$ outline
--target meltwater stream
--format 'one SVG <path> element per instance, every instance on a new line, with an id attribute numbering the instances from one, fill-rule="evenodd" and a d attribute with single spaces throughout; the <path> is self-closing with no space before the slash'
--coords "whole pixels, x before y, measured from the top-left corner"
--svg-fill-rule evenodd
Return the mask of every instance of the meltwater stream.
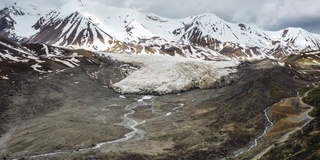
<path id="1" fill-rule="evenodd" d="M 76 152 L 84 152 L 96 149 L 98 149 L 108 144 L 118 143 L 125 142 L 131 140 L 136 136 L 138 135 L 137 140 L 145 138 L 144 137 L 145 133 L 146 132 L 142 130 L 137 128 L 135 128 L 139 125 L 146 123 L 146 121 L 152 120 L 169 116 L 173 113 L 177 113 L 185 104 L 181 103 L 178 107 L 176 107 L 170 112 L 163 114 L 164 113 L 159 113 L 155 110 L 153 104 L 153 100 L 154 96 L 143 96 L 142 98 L 126 106 L 124 110 L 128 111 L 127 112 L 127 113 L 123 115 L 123 120 L 124 126 L 132 130 L 132 131 L 126 134 L 122 138 L 110 141 L 102 142 L 95 145 L 94 147 L 81 149 L 77 150 Z M 139 122 L 130 117 L 131 114 L 132 116 L 135 112 L 135 109 L 142 105 L 151 105 L 153 106 L 151 109 L 152 113 L 159 116 L 150 119 L 146 119 Z M 59 151 L 48 153 L 30 156 L 29 159 L 44 157 L 53 156 L 62 154 L 66 154 L 75 152 L 74 150 L 66 150 L 64 151 Z M 119 97 L 121 98 L 125 98 L 127 97 L 121 96 Z"/>
<path id="2" fill-rule="evenodd" d="M 142 122 L 137 122 L 137 121 L 129 117 L 129 116 L 134 114 L 135 113 L 134 109 L 138 107 L 141 104 L 139 103 L 144 103 L 144 100 L 148 100 L 153 98 L 153 96 L 144 96 L 136 102 L 130 104 L 125 107 L 125 110 L 128 111 L 123 117 L 123 121 L 126 127 L 132 130 L 132 131 L 126 134 L 125 133 L 125 137 L 115 140 L 111 141 L 103 142 L 96 145 L 95 147 L 91 148 L 92 149 L 97 149 L 102 147 L 103 145 L 115 143 L 125 142 L 129 140 L 135 136 L 136 134 L 140 135 L 138 139 L 142 139 L 144 137 L 145 131 L 144 131 L 135 127 L 146 122 L 146 120 L 140 121 Z"/>
<path id="3" fill-rule="evenodd" d="M 269 123 L 269 125 L 266 125 L 266 126 L 263 133 L 254 140 L 254 144 L 252 145 L 246 150 L 240 152 L 235 155 L 234 158 L 237 157 L 242 154 L 249 151 L 255 147 L 258 146 L 258 141 L 264 137 L 268 130 L 269 129 L 273 126 L 273 122 L 270 119 L 268 115 L 268 112 L 271 107 L 269 107 L 265 109 L 264 112 L 265 118 L 266 116 L 267 123 Z"/>
<path id="4" fill-rule="evenodd" d="M 132 130 L 132 131 L 128 133 L 122 138 L 110 141 L 102 142 L 95 145 L 94 147 L 81 149 L 77 150 L 77 152 L 83 152 L 95 149 L 98 149 L 105 145 L 110 144 L 116 143 L 125 142 L 131 139 L 138 134 L 139 136 L 138 140 L 139 139 L 141 139 L 144 137 L 145 131 L 141 130 L 137 128 L 136 127 L 141 124 L 145 123 L 145 120 L 138 122 L 135 120 L 129 117 L 129 116 L 134 114 L 135 113 L 134 109 L 138 107 L 138 106 L 142 104 L 146 104 L 147 103 L 143 101 L 145 100 L 149 100 L 155 97 L 151 96 L 143 96 L 142 98 L 126 106 L 124 110 L 128 111 L 127 112 L 123 117 L 123 122 L 125 126 L 126 127 Z M 66 154 L 74 152 L 74 150 L 67 150 L 65 151 L 59 151 L 48 153 L 30 156 L 29 159 L 44 157 L 57 155 L 62 154 Z M 125 98 L 124 96 L 120 96 L 120 98 Z"/>

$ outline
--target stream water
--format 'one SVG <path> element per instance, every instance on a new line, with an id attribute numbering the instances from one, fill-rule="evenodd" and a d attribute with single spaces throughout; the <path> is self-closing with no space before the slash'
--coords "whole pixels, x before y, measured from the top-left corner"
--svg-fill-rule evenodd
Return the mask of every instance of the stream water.
<path id="1" fill-rule="evenodd" d="M 258 137 L 254 140 L 253 145 L 251 145 L 248 149 L 240 151 L 239 153 L 235 154 L 234 158 L 253 149 L 254 147 L 258 146 L 259 142 L 259 140 L 263 138 L 266 134 L 268 130 L 269 129 L 274 125 L 272 121 L 270 119 L 268 115 L 268 112 L 270 108 L 269 106 L 268 108 L 264 110 L 264 114 L 266 118 L 268 124 L 270 125 L 266 125 L 266 126 L 263 133 Z M 309 120 L 302 125 L 304 126 L 299 127 L 292 131 L 286 134 L 280 139 L 279 138 L 279 142 L 282 142 L 288 139 L 289 135 L 302 128 L 312 120 L 313 118 L 308 115 L 308 114 L 313 108 L 312 106 L 308 105 L 306 106 L 310 106 L 310 109 L 304 113 Z M 308 93 L 312 91 L 314 89 L 312 89 L 308 91 L 302 96 L 301 97 L 299 90 L 296 90 L 296 95 L 299 100 L 301 104 L 306 104 L 301 100 L 308 95 Z M 259 156 L 262 156 L 267 151 L 271 149 L 272 146 L 271 146 L 264 150 L 267 150 L 265 151 L 263 151 L 261 155 L 260 153 Z M 282 102 L 286 100 L 291 98 L 286 98 L 279 101 Z M 315 83 L 314 86 L 316 86 Z"/>
<path id="2" fill-rule="evenodd" d="M 148 121 L 166 117 L 178 112 L 185 104 L 181 103 L 178 107 L 173 108 L 171 112 L 163 113 L 160 112 L 155 110 L 153 102 L 155 97 L 153 96 L 143 96 L 135 102 L 132 103 L 126 106 L 124 110 L 128 111 L 122 117 L 124 126 L 132 130 L 131 132 L 125 134 L 124 137 L 115 140 L 103 142 L 97 144 L 93 147 L 75 150 L 71 150 L 59 151 L 48 153 L 43 154 L 35 155 L 28 157 L 30 159 L 43 157 L 47 157 L 56 155 L 65 154 L 76 152 L 85 152 L 91 150 L 98 149 L 108 144 L 119 143 L 125 142 L 131 140 L 136 140 L 143 139 L 146 132 L 136 127 L 138 126 L 145 123 Z M 145 119 L 139 122 L 129 116 L 133 115 L 135 113 L 135 109 L 139 107 L 140 106 L 146 106 L 144 105 L 148 105 L 152 106 L 151 110 L 154 115 L 156 115 L 157 116 L 149 119 Z M 125 98 L 123 95 L 121 98 Z M 136 137 L 138 138 L 133 138 Z"/>
<path id="3" fill-rule="evenodd" d="M 259 140 L 261 140 L 265 135 L 269 129 L 273 126 L 273 122 L 270 119 L 268 115 L 268 112 L 271 107 L 269 107 L 264 110 L 264 114 L 266 118 L 268 124 L 266 124 L 266 126 L 262 134 L 259 136 L 254 140 L 252 145 L 247 149 L 239 152 L 240 153 L 235 154 L 234 158 L 237 157 L 242 154 L 249 151 L 255 147 L 258 146 L 259 142 Z"/>

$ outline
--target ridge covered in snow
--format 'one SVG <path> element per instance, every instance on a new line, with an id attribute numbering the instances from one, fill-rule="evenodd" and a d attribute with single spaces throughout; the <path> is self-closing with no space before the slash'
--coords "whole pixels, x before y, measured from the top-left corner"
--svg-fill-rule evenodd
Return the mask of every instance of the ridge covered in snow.
<path id="1" fill-rule="evenodd" d="M 20 70 L 25 70 L 30 72 L 47 73 L 53 72 L 53 70 L 57 70 L 67 68 L 72 68 L 80 65 L 80 61 L 78 59 L 84 57 L 73 51 L 57 47 L 52 46 L 45 44 L 20 44 L 13 41 L 7 38 L 0 37 L 0 62 L 7 66 L 7 69 L 11 69 L 12 73 L 17 67 L 19 71 Z"/>
<path id="2" fill-rule="evenodd" d="M 136 54 L 164 54 L 210 60 L 221 59 L 243 59 L 280 58 L 289 54 L 320 49 L 320 36 L 315 34 L 310 33 L 300 28 L 289 28 L 275 32 L 267 31 L 242 23 L 230 23 L 210 13 L 206 13 L 181 19 L 171 19 L 158 16 L 152 13 L 142 13 L 132 9 L 112 7 L 101 3 L 84 0 L 72 0 L 52 10 L 52 6 L 44 6 L 38 7 L 38 4 L 34 4 L 30 1 L 14 3 L 0 11 L 0 35 L 4 35 L 16 40 L 26 40 L 31 43 L 43 43 L 66 47 L 81 48 L 92 50 Z"/>

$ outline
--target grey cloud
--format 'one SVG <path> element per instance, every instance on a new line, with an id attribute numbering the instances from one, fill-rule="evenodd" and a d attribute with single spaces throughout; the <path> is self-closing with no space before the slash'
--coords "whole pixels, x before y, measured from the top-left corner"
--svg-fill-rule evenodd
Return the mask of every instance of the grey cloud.
<path id="1" fill-rule="evenodd" d="M 225 20 L 231 22 L 243 22 L 255 25 L 263 29 L 273 30 L 277 30 L 289 27 L 301 27 L 313 32 L 320 33 L 318 28 L 320 18 L 319 14 L 320 8 L 319 0 L 268 0 L 264 1 L 258 0 L 226 0 L 222 1 L 218 0 L 150 0 L 134 0 L 114 1 L 108 1 L 110 5 L 121 7 L 135 8 L 143 12 L 152 12 L 161 16 L 172 18 L 182 18 L 207 12 L 215 14 Z"/>
<path id="2" fill-rule="evenodd" d="M 210 12 L 230 22 L 243 22 L 255 25 L 267 30 L 277 30 L 289 27 L 301 27 L 314 32 L 320 33 L 318 27 L 319 29 L 320 13 L 319 15 L 320 8 L 320 4 L 318 0 L 269 0 L 265 1 L 257 0 L 226 0 L 222 1 L 218 0 L 167 0 L 136 0 L 131 3 L 130 7 L 140 8 L 141 11 L 148 12 L 154 12 L 154 13 L 165 17 L 174 18 L 181 18 L 206 12 Z"/>

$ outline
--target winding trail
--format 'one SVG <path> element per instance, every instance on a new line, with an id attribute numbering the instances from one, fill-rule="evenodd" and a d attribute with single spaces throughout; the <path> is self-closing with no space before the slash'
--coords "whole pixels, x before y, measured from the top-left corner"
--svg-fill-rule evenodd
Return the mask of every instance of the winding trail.
<path id="1" fill-rule="evenodd" d="M 309 111 L 310 113 L 312 111 L 314 107 L 307 104 L 303 102 L 303 98 L 307 96 L 311 91 L 317 87 L 316 83 L 313 83 L 314 87 L 306 92 L 304 92 L 306 93 L 302 96 L 299 95 L 299 91 L 297 91 L 297 97 L 293 97 L 299 99 L 299 103 L 303 106 L 309 107 L 309 109 L 300 114 L 308 120 L 303 124 L 303 125 L 285 134 L 279 139 L 278 138 L 278 143 L 282 143 L 286 141 L 290 136 L 293 133 L 301 129 L 305 126 L 312 120 L 315 119 L 309 115 Z M 269 116 L 268 117 L 268 112 L 272 106 L 270 106 L 264 110 L 264 114 L 269 124 L 269 125 L 266 126 L 263 133 L 254 140 L 253 143 L 248 149 L 244 150 L 241 151 L 233 156 L 234 159 L 244 153 L 248 152 L 259 145 L 259 140 L 263 138 L 267 133 L 267 132 L 274 124 L 271 120 Z M 271 149 L 274 147 L 274 144 L 266 148 L 251 159 L 253 160 L 257 160 L 259 159 Z M 281 100 L 280 102 L 282 102 L 287 99 L 291 99 L 292 97 L 288 98 L 286 98 Z"/>
<path id="2" fill-rule="evenodd" d="M 299 99 L 299 103 L 305 106 L 310 108 L 302 113 L 302 114 L 307 120 L 302 126 L 298 127 L 295 129 L 285 134 L 280 138 L 278 139 L 278 143 L 282 143 L 289 139 L 290 135 L 300 130 L 312 121 L 314 118 L 309 115 L 309 114 L 314 108 L 314 107 L 303 102 L 303 98 L 304 98 L 313 90 L 319 86 L 315 83 L 313 83 L 313 85 L 314 87 L 306 92 L 305 93 L 303 96 L 300 96 L 298 91 L 297 95 Z M 273 144 L 271 145 L 260 152 L 251 159 L 252 160 L 257 160 L 259 159 L 265 154 L 272 149 L 275 145 Z"/>

